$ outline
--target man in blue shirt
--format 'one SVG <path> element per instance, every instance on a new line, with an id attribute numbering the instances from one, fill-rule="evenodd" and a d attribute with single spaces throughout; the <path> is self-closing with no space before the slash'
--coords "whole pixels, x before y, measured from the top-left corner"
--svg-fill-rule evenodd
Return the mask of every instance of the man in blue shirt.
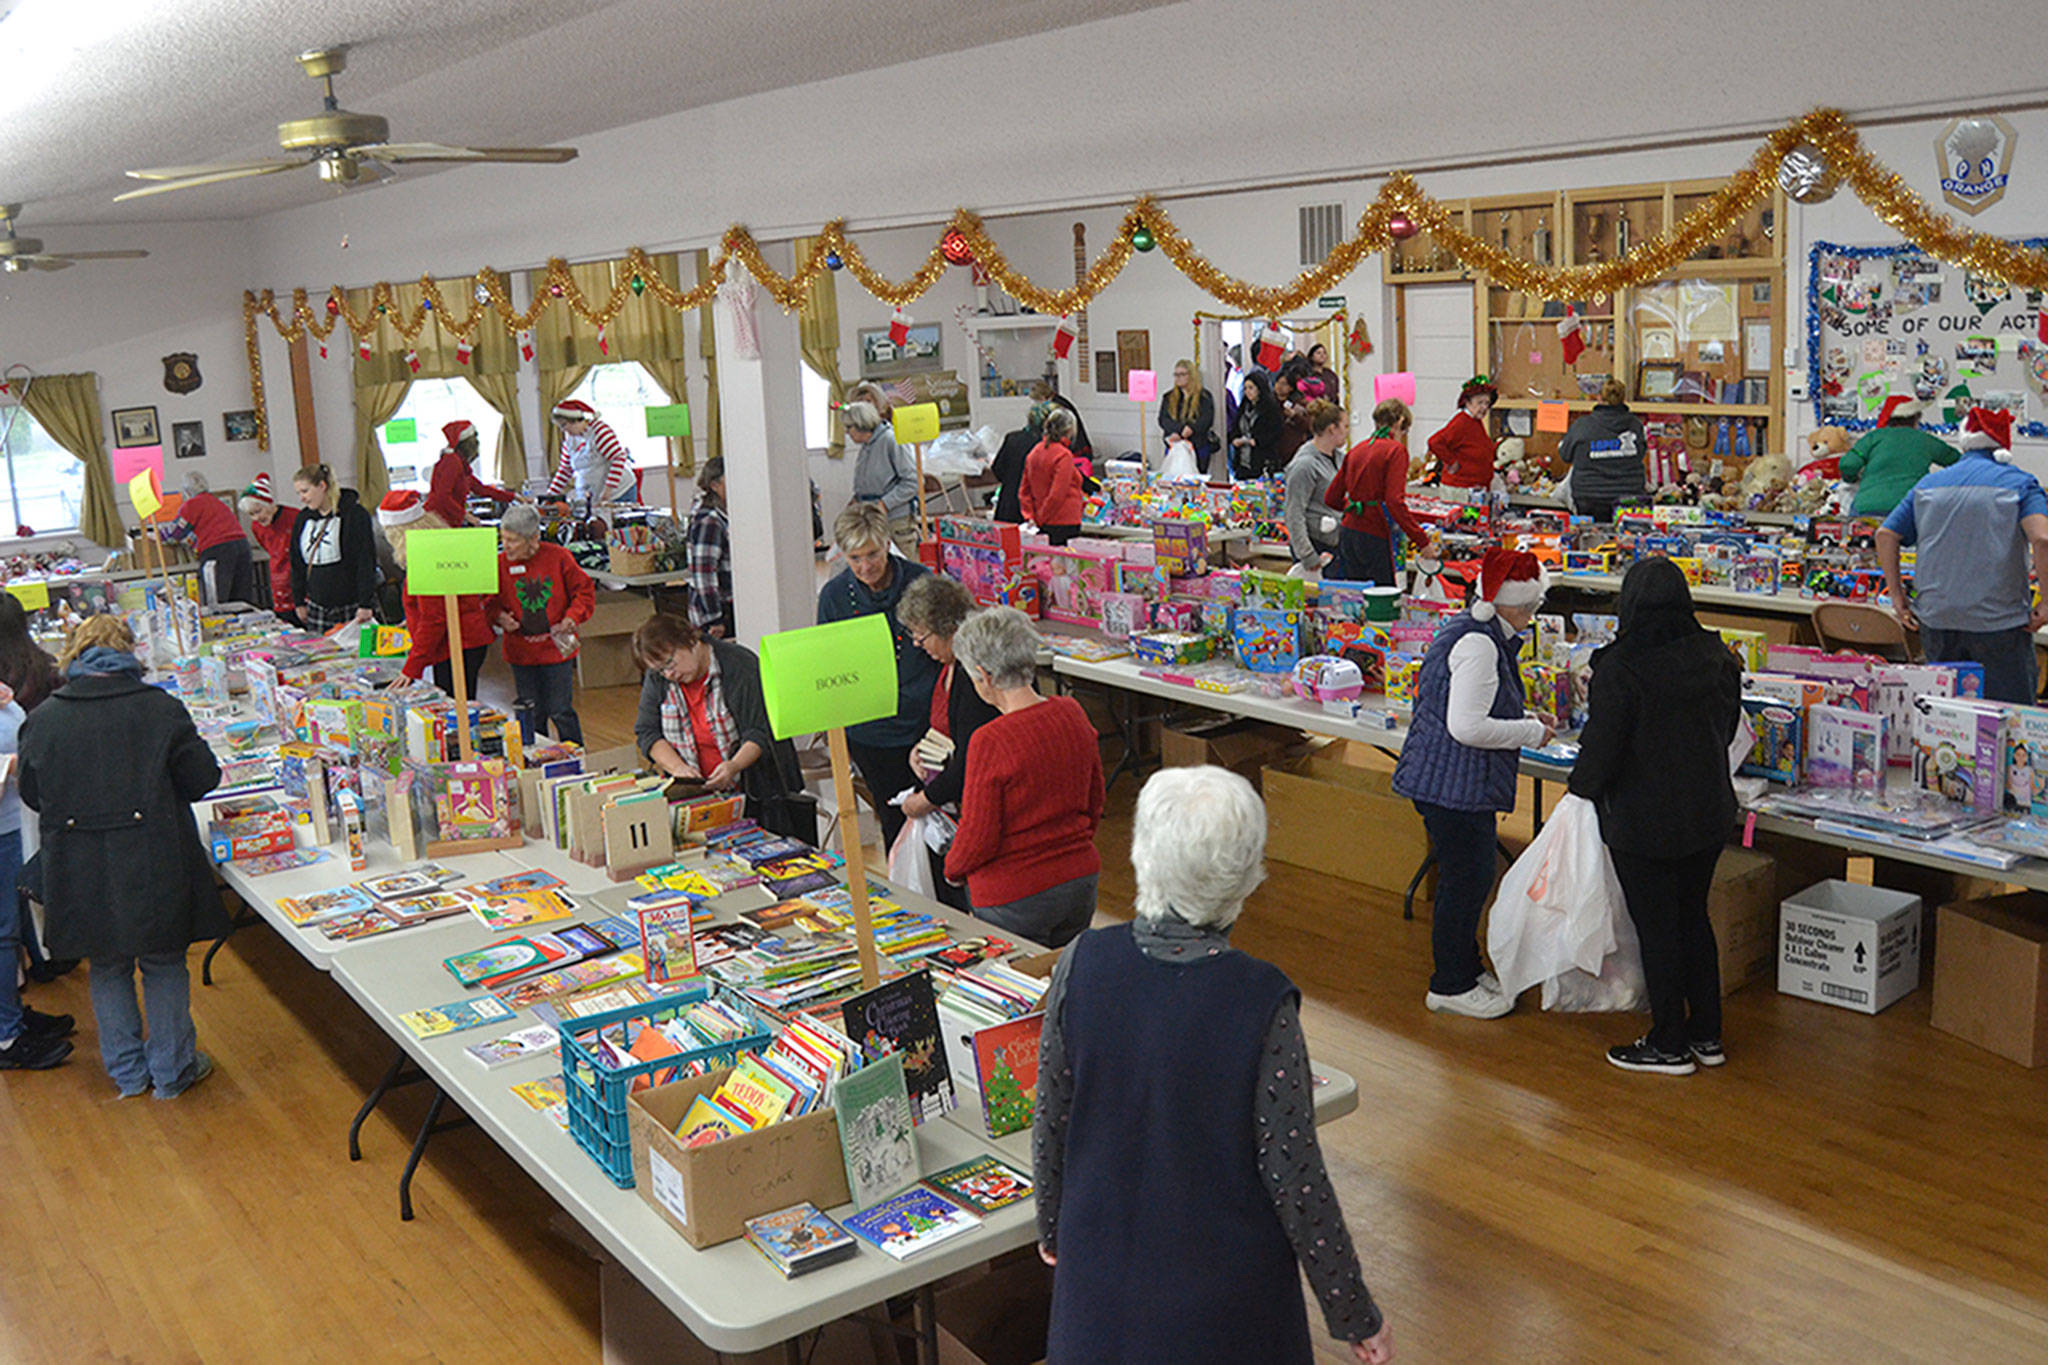
<path id="1" fill-rule="evenodd" d="M 1931 470 L 1895 508 L 1877 534 L 1876 546 L 1896 615 L 1908 629 L 1918 629 L 1928 662 L 1975 662 L 1983 666 L 1986 699 L 2030 705 L 2036 699 L 2037 673 L 2033 632 L 2048 621 L 2048 606 L 2030 605 L 2029 550 L 2035 577 L 2048 586 L 2048 498 L 2037 478 L 2009 464 L 2012 418 L 2008 412 L 1975 408 L 1964 419 L 1963 457 L 1953 466 Z M 1909 602 L 1900 575 L 1900 546 L 1917 545 L 1914 590 Z"/>

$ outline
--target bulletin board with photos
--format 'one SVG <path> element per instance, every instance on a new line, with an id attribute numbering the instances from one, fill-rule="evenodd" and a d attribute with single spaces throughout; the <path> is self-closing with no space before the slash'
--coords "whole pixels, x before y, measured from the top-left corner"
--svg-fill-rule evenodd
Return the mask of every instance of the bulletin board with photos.
<path id="1" fill-rule="evenodd" d="M 1909 395 L 1929 405 L 1921 424 L 1937 431 L 1953 430 L 1972 405 L 2010 411 L 2018 436 L 2048 438 L 2048 346 L 2038 336 L 2043 299 L 2039 292 L 2019 290 L 1931 257 L 1910 244 L 1874 247 L 1815 242 L 1810 250 L 1807 287 L 1809 380 L 1816 421 L 1857 431 L 1871 428 L 1891 395 Z M 2027 238 L 2014 244 L 2038 251 L 2048 249 L 2048 238 Z"/>

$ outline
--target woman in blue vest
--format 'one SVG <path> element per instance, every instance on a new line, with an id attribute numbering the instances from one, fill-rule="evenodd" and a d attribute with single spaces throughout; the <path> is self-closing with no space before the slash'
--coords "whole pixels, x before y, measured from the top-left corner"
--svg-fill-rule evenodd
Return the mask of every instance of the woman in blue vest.
<path id="1" fill-rule="evenodd" d="M 1493 548 L 1482 559 L 1478 601 L 1438 631 L 1419 672 L 1410 731 L 1392 779 L 1393 791 L 1412 800 L 1423 819 L 1437 863 L 1437 886 L 1432 917 L 1433 972 L 1426 996 L 1427 1009 L 1485 1019 L 1504 1017 L 1514 1006 L 1492 974 L 1483 971 L 1476 936 L 1481 912 L 1496 875 L 1496 816 L 1515 808 L 1520 747 L 1547 744 L 1555 732 L 1548 718 L 1526 716 L 1517 656 L 1520 636 L 1534 617 L 1549 586 L 1539 563 L 1529 553 Z"/>
<path id="2" fill-rule="evenodd" d="M 1228 932 L 1264 873 L 1265 809 L 1248 782 L 1223 768 L 1199 767 L 1159 771 L 1142 788 L 1134 816 L 1131 857 L 1137 881 L 1135 922 L 1084 933 L 1061 955 L 1045 1000 L 1033 1142 L 1040 1255 L 1056 1268 L 1047 1357 L 1050 1361 L 1223 1361 L 1305 1365 L 1314 1355 L 1296 1267 L 1305 1270 L 1329 1331 L 1369 1365 L 1392 1359 L 1391 1333 L 1367 1289 L 1315 1136 L 1313 1088 L 1294 986 L 1278 968 L 1229 947 Z"/>

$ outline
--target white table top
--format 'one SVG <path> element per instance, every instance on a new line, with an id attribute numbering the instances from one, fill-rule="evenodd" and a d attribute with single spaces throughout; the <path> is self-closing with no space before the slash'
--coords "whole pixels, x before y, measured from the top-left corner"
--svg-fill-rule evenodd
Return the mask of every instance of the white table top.
<path id="1" fill-rule="evenodd" d="M 1153 697 L 1338 738 L 1357 740 L 1397 752 L 1405 741 L 1406 725 L 1390 730 L 1324 711 L 1320 706 L 1297 698 L 1274 698 L 1250 692 L 1217 693 L 1142 674 L 1138 663 L 1129 658 L 1094 661 L 1055 655 L 1052 666 L 1056 674 Z"/>
<path id="2" fill-rule="evenodd" d="M 599 586 L 616 591 L 624 591 L 650 587 L 679 585 L 687 581 L 688 570 L 678 570 L 649 574 L 626 576 L 614 574 L 606 570 L 587 570 L 589 577 Z"/>

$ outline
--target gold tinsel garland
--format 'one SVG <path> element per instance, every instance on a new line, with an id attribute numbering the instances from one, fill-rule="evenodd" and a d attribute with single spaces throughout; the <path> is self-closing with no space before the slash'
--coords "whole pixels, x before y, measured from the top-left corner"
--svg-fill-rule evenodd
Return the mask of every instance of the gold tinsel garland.
<path id="1" fill-rule="evenodd" d="M 503 275 L 487 267 L 476 275 L 485 297 L 473 298 L 459 319 L 448 310 L 435 280 L 421 276 L 421 303 L 401 310 L 391 283 L 372 286 L 368 313 L 358 316 L 339 285 L 327 290 L 324 318 L 303 289 L 293 290 L 289 322 L 280 316 L 273 292 L 245 292 L 245 329 L 260 448 L 268 449 L 268 425 L 255 318 L 267 315 L 281 337 L 294 344 L 309 333 L 324 342 L 339 323 L 359 339 L 386 322 L 407 342 L 416 341 L 430 309 L 456 338 L 472 342 L 490 314 L 511 334 L 528 330 L 558 302 L 595 326 L 606 327 L 641 288 L 677 312 L 708 303 L 734 263 L 750 273 L 786 312 L 800 308 L 811 282 L 836 257 L 871 295 L 898 308 L 926 294 L 948 267 L 941 244 L 947 232 L 958 232 L 988 276 L 1029 309 L 1060 316 L 1084 309 L 1120 274 L 1136 250 L 1132 234 L 1144 227 L 1171 263 L 1198 288 L 1244 314 L 1271 318 L 1304 306 L 1343 281 L 1371 254 L 1391 244 L 1390 221 L 1402 214 L 1463 264 L 1509 289 L 1547 299 L 1589 299 L 1664 276 L 1687 261 L 1772 193 L 1784 155 L 1810 142 L 1877 217 L 1927 254 L 2020 289 L 2048 289 L 2048 255 L 1975 232 L 1938 212 L 1867 151 L 1855 129 L 1838 110 L 1820 108 L 1777 130 L 1717 192 L 1661 234 L 1639 241 L 1617 260 L 1581 266 L 1549 268 L 1511 254 L 1457 226 L 1452 214 L 1403 171 L 1389 176 L 1346 238 L 1321 262 L 1278 287 L 1257 286 L 1220 271 L 1184 237 L 1160 203 L 1143 195 L 1128 208 L 1114 238 L 1072 287 L 1046 290 L 1013 266 L 974 212 L 957 208 L 919 268 L 902 282 L 876 272 L 836 218 L 814 236 L 810 252 L 786 277 L 768 265 L 754 236 L 743 225 L 730 226 L 702 279 L 688 291 L 666 286 L 643 249 L 631 248 L 611 295 L 594 303 L 577 287 L 565 259 L 552 258 L 527 310 L 514 309 Z"/>

